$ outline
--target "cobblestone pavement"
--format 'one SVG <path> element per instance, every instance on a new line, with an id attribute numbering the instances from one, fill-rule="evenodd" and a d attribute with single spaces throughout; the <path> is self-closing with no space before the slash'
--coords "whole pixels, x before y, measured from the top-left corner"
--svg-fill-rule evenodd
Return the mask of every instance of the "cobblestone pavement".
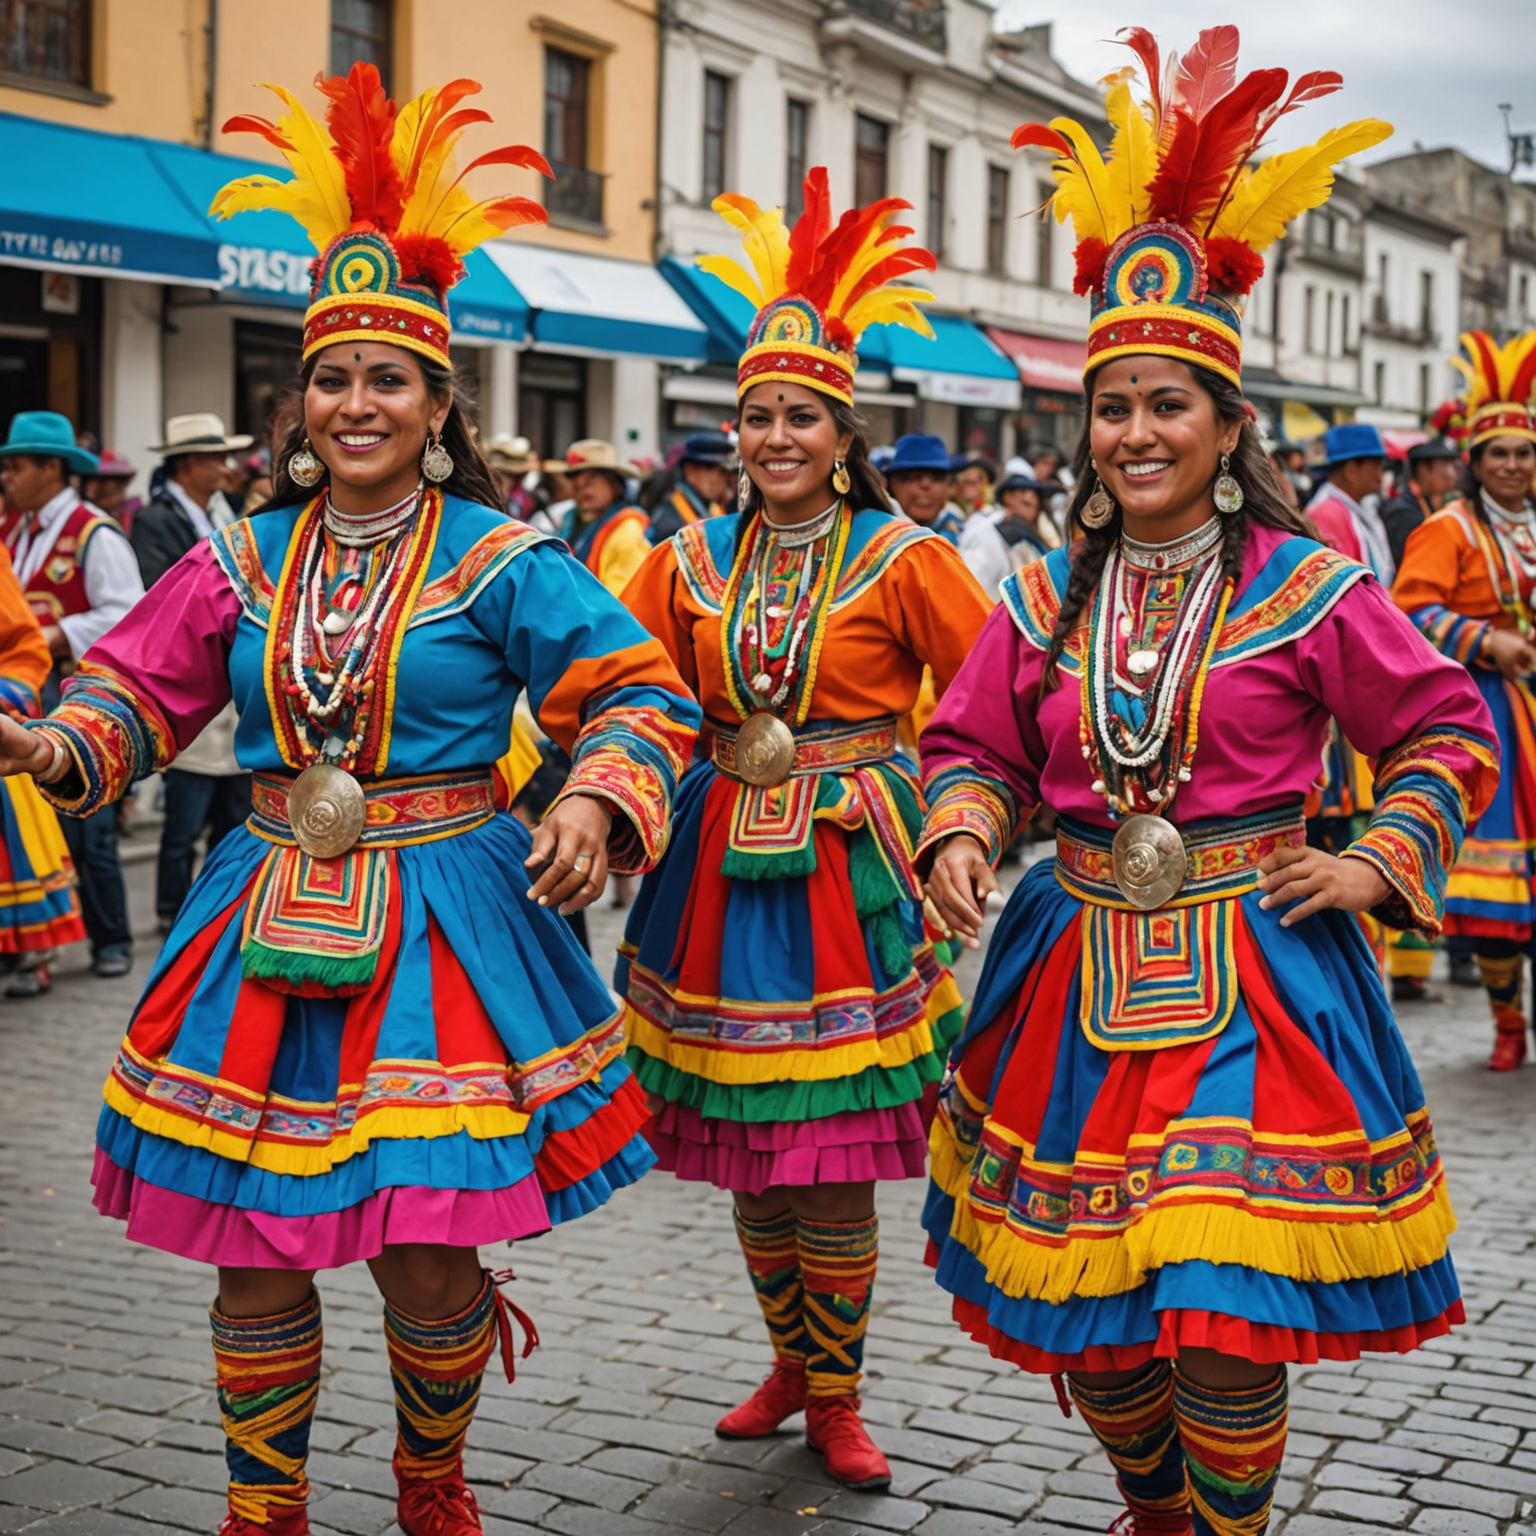
<path id="1" fill-rule="evenodd" d="M 515 1386 L 489 1376 L 467 1463 L 493 1536 L 660 1536 L 663 1531 L 768 1536 L 910 1531 L 932 1536 L 1105 1529 L 1118 1510 L 1108 1466 L 1076 1419 L 1062 1419 L 1048 1384 L 998 1365 L 958 1333 L 921 1261 L 919 1182 L 881 1190 L 884 1247 L 868 1348 L 867 1416 L 896 1473 L 888 1498 L 837 1491 L 795 1432 L 757 1444 L 717 1442 L 711 1424 L 761 1377 L 768 1353 L 734 1241 L 726 1197 L 654 1175 L 604 1211 L 518 1249 L 516 1299 L 538 1319 L 544 1346 L 520 1366 Z M 153 946 L 144 940 L 136 980 L 96 982 L 73 952 L 48 999 L 0 1005 L 0 1531 L 115 1536 L 216 1529 L 224 1476 L 207 1334 L 211 1279 L 204 1269 L 131 1245 L 90 1210 L 87 1183 L 99 1086 Z M 1469 1326 L 1414 1356 L 1293 1371 L 1290 1451 L 1274 1529 L 1301 1536 L 1407 1529 L 1430 1536 L 1536 1535 L 1536 1183 L 1525 1176 L 1536 1139 L 1536 1068 L 1499 1080 L 1481 1070 L 1488 1035 L 1479 994 L 1450 991 L 1446 1003 L 1405 1010 L 1404 1025 L 1424 1073 L 1462 1222 L 1455 1252 L 1468 1295 Z M 362 1269 L 323 1276 L 328 1362 L 311 1464 L 316 1530 L 360 1536 L 392 1532 L 392 1403 L 376 1298 Z M 146 866 L 130 872 L 140 933 L 151 932 Z M 612 941 L 613 915 L 603 911 L 597 937 Z"/>

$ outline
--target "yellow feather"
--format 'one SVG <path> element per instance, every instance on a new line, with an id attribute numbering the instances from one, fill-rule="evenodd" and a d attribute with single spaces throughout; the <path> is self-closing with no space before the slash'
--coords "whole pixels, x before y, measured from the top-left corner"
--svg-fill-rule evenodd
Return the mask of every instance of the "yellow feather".
<path id="1" fill-rule="evenodd" d="M 220 189 L 209 208 L 209 216 L 223 220 L 245 211 L 270 210 L 288 214 L 300 224 L 317 249 L 324 250 L 339 231 L 334 229 L 328 210 L 305 178 L 297 177 L 286 182 L 264 175 L 253 175 L 234 180 Z"/>
<path id="2" fill-rule="evenodd" d="M 787 270 L 790 257 L 789 235 L 779 208 L 763 209 L 753 200 L 733 193 L 713 200 L 712 208 L 741 234 L 745 251 L 755 268 L 763 303 L 784 293 L 787 286 Z"/>
<path id="3" fill-rule="evenodd" d="M 1530 399 L 1514 400 L 1516 375 L 1532 351 L 1536 349 L 1536 331 L 1531 331 L 1513 338 L 1496 351 L 1500 399 L 1524 406 L 1530 404 Z"/>
<path id="4" fill-rule="evenodd" d="M 1057 222 L 1064 222 L 1070 216 L 1078 243 L 1093 236 L 1111 244 L 1121 231 L 1110 233 L 1110 209 L 1113 202 L 1108 172 L 1097 146 L 1082 126 L 1069 118 L 1056 118 L 1048 126 L 1067 138 L 1076 152 L 1077 160 L 1059 159 L 1052 164 L 1058 188 L 1052 202 Z"/>
<path id="5" fill-rule="evenodd" d="M 926 290 L 903 286 L 887 285 L 864 296 L 841 318 L 856 337 L 874 323 L 889 323 L 902 325 L 930 338 L 935 334 L 924 313 L 916 308 L 917 304 L 931 302 L 934 296 Z"/>
<path id="6" fill-rule="evenodd" d="M 1113 83 L 1106 101 L 1107 120 L 1115 130 L 1107 169 L 1112 198 L 1108 221 L 1110 242 L 1150 217 L 1150 200 L 1148 190 L 1157 173 L 1159 161 L 1158 150 L 1152 127 L 1141 105 L 1132 98 L 1130 84 L 1135 72 L 1128 68 L 1109 78 Z"/>
<path id="7" fill-rule="evenodd" d="M 867 233 L 863 244 L 850 259 L 828 305 L 828 315 L 841 315 L 849 295 L 874 265 L 900 248 L 899 238 L 889 234 L 888 230 L 895 215 L 891 213 Z"/>
<path id="8" fill-rule="evenodd" d="M 468 216 L 478 200 L 462 185 L 454 186 L 453 152 L 464 130 L 444 134 L 440 128 L 420 156 L 412 183 L 410 171 L 424 117 L 439 92 L 432 87 L 407 104 L 397 115 L 390 152 L 406 186 L 406 193 L 398 234 L 442 237 L 459 256 L 489 236 L 472 237 L 468 232 L 473 222 Z"/>
<path id="9" fill-rule="evenodd" d="M 714 275 L 748 300 L 755 310 L 762 307 L 767 301 L 756 281 L 740 264 L 731 258 L 719 255 L 709 255 L 696 258 L 695 264 L 699 269 Z"/>
<path id="10" fill-rule="evenodd" d="M 1394 131 L 1391 125 L 1379 120 L 1363 119 L 1331 131 L 1313 145 L 1278 155 L 1242 176 L 1209 236 L 1238 239 L 1258 253 L 1268 248 L 1298 214 L 1325 202 L 1334 184 L 1333 165 L 1386 139 Z"/>

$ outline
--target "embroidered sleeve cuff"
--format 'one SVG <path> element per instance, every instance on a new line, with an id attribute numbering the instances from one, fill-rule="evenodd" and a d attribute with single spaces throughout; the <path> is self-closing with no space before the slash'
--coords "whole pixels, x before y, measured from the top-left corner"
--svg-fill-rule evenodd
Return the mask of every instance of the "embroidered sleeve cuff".
<path id="1" fill-rule="evenodd" d="M 39 699 L 35 689 L 15 678 L 0 676 L 0 708 L 17 720 L 23 722 L 36 719 L 39 713 Z"/>
<path id="2" fill-rule="evenodd" d="M 66 686 L 63 702 L 37 727 L 64 747 L 72 768 L 52 785 L 38 785 L 41 792 L 57 809 L 81 816 L 118 799 L 137 781 L 167 765 L 176 755 L 176 744 L 158 710 L 134 694 L 123 679 L 105 669 L 86 666 Z"/>
<path id="3" fill-rule="evenodd" d="M 1463 617 L 1442 605 L 1434 604 L 1415 610 L 1410 617 L 1434 646 L 1444 654 L 1469 666 L 1480 663 L 1483 642 L 1491 626 L 1489 621 Z"/>
<path id="4" fill-rule="evenodd" d="M 977 775 L 973 769 L 950 769 L 932 778 L 926 787 L 930 805 L 914 854 L 914 865 L 925 871 L 938 844 L 950 836 L 965 833 L 981 841 L 990 863 L 995 866 L 1012 840 L 1019 816 L 1012 793 L 1000 782 Z"/>
<path id="5" fill-rule="evenodd" d="M 616 811 L 609 841 L 610 870 L 619 875 L 642 874 L 656 864 L 665 848 L 670 826 L 672 800 L 692 749 L 695 731 L 658 708 L 615 708 L 599 711 L 581 731 L 574 746 L 572 772 L 554 805 L 577 793 L 607 800 Z"/>

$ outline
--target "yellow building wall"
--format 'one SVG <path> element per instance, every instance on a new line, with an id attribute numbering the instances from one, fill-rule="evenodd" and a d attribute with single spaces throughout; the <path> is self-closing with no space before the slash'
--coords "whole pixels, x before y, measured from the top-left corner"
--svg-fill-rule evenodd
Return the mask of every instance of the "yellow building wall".
<path id="1" fill-rule="evenodd" d="M 489 111 L 494 123 L 471 128 L 464 140 L 466 158 L 503 143 L 543 147 L 543 60 L 545 41 L 594 58 L 590 161 L 605 174 L 604 209 L 608 237 L 560 228 L 523 228 L 510 238 L 641 261 L 653 260 L 658 58 L 655 0 L 396 0 L 394 95 L 401 102 L 424 87 L 464 75 L 479 80 L 485 89 L 472 103 Z M 97 0 L 93 23 L 94 88 L 109 99 L 100 103 L 0 86 L 0 110 L 112 133 L 134 134 L 201 145 L 207 109 L 209 0 Z M 252 134 L 224 136 L 216 131 L 228 117 L 244 111 L 272 117 L 278 102 L 258 84 L 266 79 L 286 85 L 317 115 L 324 103 L 310 83 L 329 63 L 329 0 L 218 0 L 212 148 L 254 159 L 280 160 L 276 151 Z M 478 174 L 477 188 L 540 198 L 542 179 L 534 173 L 500 168 Z"/>

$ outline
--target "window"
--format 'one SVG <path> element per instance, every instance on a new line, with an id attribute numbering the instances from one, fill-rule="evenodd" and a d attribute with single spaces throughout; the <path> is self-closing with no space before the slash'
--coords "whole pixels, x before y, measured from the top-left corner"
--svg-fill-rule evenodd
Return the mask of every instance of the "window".
<path id="1" fill-rule="evenodd" d="M 1037 196 L 1043 206 L 1037 227 L 1036 246 L 1036 283 L 1043 288 L 1050 288 L 1053 284 L 1053 216 L 1048 203 L 1054 193 L 1054 186 L 1041 184 L 1037 190 Z"/>
<path id="2" fill-rule="evenodd" d="M 1007 257 L 1007 231 L 1010 173 L 1006 167 L 988 166 L 987 227 L 987 270 L 995 274 L 1005 274 Z"/>
<path id="3" fill-rule="evenodd" d="M 926 245 L 936 258 L 942 259 L 945 253 L 947 218 L 948 149 L 931 143 L 928 150 L 927 216 Z"/>
<path id="4" fill-rule="evenodd" d="M 1341 296 L 1340 305 L 1340 351 L 1348 356 L 1353 350 L 1351 335 L 1351 296 L 1347 292 Z"/>
<path id="5" fill-rule="evenodd" d="M 1388 294 L 1390 270 L 1388 254 L 1382 252 L 1378 257 L 1377 293 L 1375 297 L 1374 317 L 1377 324 L 1386 324 L 1390 322 L 1390 307 Z"/>
<path id="6" fill-rule="evenodd" d="M 855 198 L 858 206 L 865 206 L 887 195 L 888 177 L 889 126 L 884 122 L 858 114 L 856 120 Z"/>
<path id="7" fill-rule="evenodd" d="M 704 202 L 711 202 L 726 190 L 726 175 L 727 130 L 731 83 L 729 77 L 707 70 L 704 79 L 703 166 L 702 193 Z"/>
<path id="8" fill-rule="evenodd" d="M 1432 408 L 1431 401 L 1431 370 L 1430 365 L 1421 363 L 1419 367 L 1419 414 L 1426 417 L 1430 414 Z"/>
<path id="9" fill-rule="evenodd" d="M 603 216 L 603 177 L 588 166 L 589 112 L 592 64 L 589 59 L 551 46 L 545 50 L 544 152 L 554 173 L 554 182 L 546 186 L 546 205 L 551 215 L 599 226 Z"/>
<path id="10" fill-rule="evenodd" d="M 1303 301 L 1303 322 L 1302 327 L 1303 351 L 1307 353 L 1315 352 L 1316 288 L 1309 284 L 1304 290 Z"/>
<path id="11" fill-rule="evenodd" d="M 1521 316 L 1523 317 L 1529 314 L 1529 304 L 1530 290 L 1529 275 L 1521 274 L 1518 281 L 1518 303 Z"/>
<path id="12" fill-rule="evenodd" d="M 1326 295 L 1324 327 L 1322 341 L 1322 351 L 1325 356 L 1333 356 L 1333 342 L 1335 303 L 1335 293 L 1330 289 Z"/>
<path id="13" fill-rule="evenodd" d="M 1381 361 L 1376 361 L 1373 367 L 1373 397 L 1376 404 L 1381 405 L 1385 403 L 1385 363 Z"/>
<path id="14" fill-rule="evenodd" d="M 1419 329 L 1426 338 L 1434 334 L 1434 275 L 1432 271 L 1425 270 L 1420 273 L 1420 318 Z"/>
<path id="15" fill-rule="evenodd" d="M 88 88 L 91 84 L 90 55 L 91 0 L 0 0 L 0 67 L 16 74 Z"/>
<path id="16" fill-rule="evenodd" d="M 809 167 L 809 143 L 810 107 L 807 102 L 791 99 L 786 103 L 786 178 L 785 211 L 787 220 L 792 224 L 803 210 L 803 183 Z"/>
<path id="17" fill-rule="evenodd" d="M 392 51 L 392 0 L 332 0 L 331 13 L 330 68 L 332 74 L 345 74 L 355 61 L 370 62 L 378 67 L 386 92 L 391 89 Z"/>

